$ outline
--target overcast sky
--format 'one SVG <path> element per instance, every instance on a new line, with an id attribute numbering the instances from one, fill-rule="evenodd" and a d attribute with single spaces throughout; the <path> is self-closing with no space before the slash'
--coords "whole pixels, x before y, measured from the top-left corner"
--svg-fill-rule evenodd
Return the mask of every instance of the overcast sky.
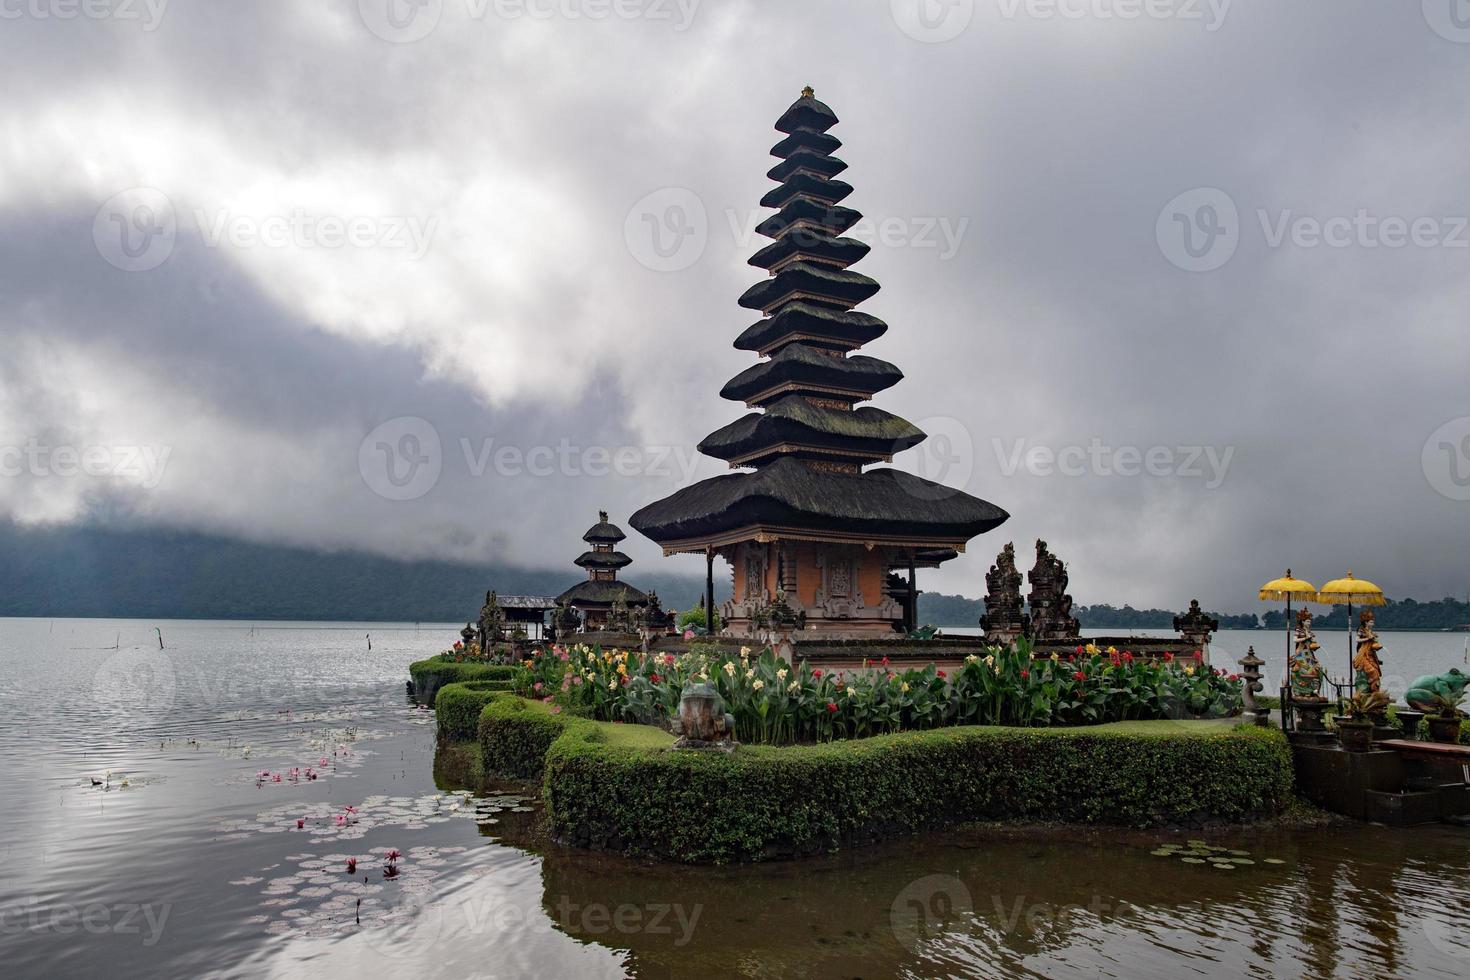
<path id="1" fill-rule="evenodd" d="M 744 411 L 716 392 L 753 358 L 730 343 L 754 317 L 734 301 L 751 282 L 774 121 L 807 83 L 834 109 L 870 255 L 856 267 L 884 286 L 864 307 L 891 326 L 866 352 L 898 364 L 907 379 L 875 400 L 934 435 L 899 463 L 1000 504 L 1013 518 L 922 585 L 976 596 L 999 546 L 1043 536 L 1070 565 L 1077 601 L 1256 610 L 1255 586 L 1290 567 L 1317 582 L 1354 570 L 1397 596 L 1433 597 L 1470 591 L 1470 337 L 1464 313 L 1470 293 L 1470 13 L 1449 0 L 923 0 L 615 0 L 282 0 L 267 2 L 0 0 L 0 512 L 19 521 L 177 527 L 331 549 L 567 567 L 600 507 L 616 519 L 723 464 L 693 456 L 693 444 Z M 630 529 L 634 567 L 698 570 L 698 559 L 667 559 Z"/>

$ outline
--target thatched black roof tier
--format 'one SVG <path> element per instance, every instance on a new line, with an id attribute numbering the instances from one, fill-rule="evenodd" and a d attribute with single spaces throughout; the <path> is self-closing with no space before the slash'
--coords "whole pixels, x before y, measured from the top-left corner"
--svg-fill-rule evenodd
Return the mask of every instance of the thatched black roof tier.
<path id="1" fill-rule="evenodd" d="M 803 130 L 824 133 L 838 123 L 838 118 L 830 107 L 816 99 L 808 87 L 801 97 L 788 108 L 777 121 L 775 128 L 779 131 L 788 134 Z"/>
<path id="2" fill-rule="evenodd" d="M 606 512 L 600 512 L 598 523 L 590 528 L 582 537 L 585 542 L 596 544 L 615 544 L 625 539 L 626 535 L 620 528 L 609 522 Z"/>
<path id="3" fill-rule="evenodd" d="M 853 191 L 853 187 L 844 181 L 830 180 L 805 173 L 798 173 L 762 197 L 760 204 L 764 207 L 780 208 L 790 201 L 799 197 L 823 205 L 836 204 L 850 195 Z"/>
<path id="4" fill-rule="evenodd" d="M 853 474 L 819 471 L 794 458 L 781 458 L 752 473 L 735 473 L 700 481 L 638 511 L 629 519 L 633 527 L 670 551 L 747 540 L 759 533 L 799 540 L 807 533 L 820 540 L 847 540 L 929 548 L 963 549 L 964 542 L 1004 522 L 1009 515 L 994 504 L 888 467 Z"/>
<path id="5" fill-rule="evenodd" d="M 892 386 L 902 379 L 902 372 L 893 364 L 876 358 L 860 355 L 849 357 L 831 356 L 802 343 L 791 343 L 772 356 L 743 371 L 724 386 L 720 396 L 731 400 L 758 404 L 789 393 L 848 396 L 853 401 L 860 401 Z"/>
<path id="6" fill-rule="evenodd" d="M 878 408 L 867 406 L 850 410 L 822 407 L 799 395 L 787 395 L 765 406 L 765 411 L 751 413 L 707 436 L 698 446 L 700 452 L 739 465 L 750 465 L 780 453 L 820 452 L 824 457 L 873 462 L 888 458 L 923 441 L 925 434 L 906 420 Z"/>
<path id="7" fill-rule="evenodd" d="M 624 600 L 628 606 L 647 605 L 648 597 L 639 590 L 619 581 L 599 581 L 589 580 L 578 583 L 562 593 L 557 599 L 558 604 L 568 604 L 580 608 L 611 606 L 621 592 L 624 596 Z"/>
<path id="8" fill-rule="evenodd" d="M 739 335 L 734 344 L 737 349 L 768 352 L 785 342 L 814 341 L 823 346 L 849 350 L 859 347 L 883 335 L 888 330 L 885 322 L 869 314 L 850 310 L 841 311 L 810 303 L 798 301 L 787 304 L 772 316 L 754 323 Z"/>
<path id="9" fill-rule="evenodd" d="M 579 556 L 574 562 L 577 566 L 588 569 L 619 569 L 631 564 L 632 559 L 624 553 L 616 551 L 588 551 Z"/>
<path id="10" fill-rule="evenodd" d="M 834 154 L 842 145 L 842 141 L 828 133 L 820 133 L 809 130 L 799 130 L 790 134 L 771 147 L 770 155 L 781 158 L 788 158 L 798 150 L 807 149 L 820 154 Z"/>
<path id="11" fill-rule="evenodd" d="M 767 175 L 770 179 L 780 182 L 785 182 L 800 171 L 821 177 L 832 178 L 849 168 L 847 163 L 826 153 L 802 148 L 798 148 L 783 160 L 768 171 Z"/>
<path id="12" fill-rule="evenodd" d="M 784 267 L 775 275 L 750 287 L 738 300 L 741 307 L 773 312 L 783 303 L 798 299 L 819 303 L 826 302 L 840 309 L 850 308 L 877 293 L 881 287 L 876 281 L 860 273 L 828 266 L 820 263 L 798 261 Z"/>
<path id="13" fill-rule="evenodd" d="M 748 264 L 759 268 L 768 269 L 794 258 L 809 259 L 845 267 L 858 261 L 870 251 L 870 246 L 856 239 L 847 237 L 835 238 L 815 232 L 795 230 L 759 250 L 748 260 Z"/>
<path id="14" fill-rule="evenodd" d="M 817 229 L 831 236 L 841 235 L 863 218 L 859 212 L 839 205 L 827 206 L 797 197 L 778 212 L 757 225 L 754 231 L 767 238 L 778 238 L 790 229 L 803 227 Z"/>

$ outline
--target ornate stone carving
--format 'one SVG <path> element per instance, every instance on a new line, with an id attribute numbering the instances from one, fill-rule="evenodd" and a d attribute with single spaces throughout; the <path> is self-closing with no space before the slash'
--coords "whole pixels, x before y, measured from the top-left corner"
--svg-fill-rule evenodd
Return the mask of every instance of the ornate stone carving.
<path id="1" fill-rule="evenodd" d="M 682 693 L 678 716 L 671 725 L 672 732 L 679 736 L 673 747 L 677 749 L 697 749 L 731 751 L 737 746 L 733 739 L 735 727 L 733 715 L 726 712 L 723 700 L 713 685 L 706 682 L 690 684 Z"/>
<path id="2" fill-rule="evenodd" d="M 985 599 L 985 613 L 980 620 L 987 644 L 1008 644 L 1028 633 L 1031 619 L 1023 610 L 1022 584 L 1023 576 L 1016 567 L 1013 543 L 1007 543 L 986 575 L 987 593 Z"/>
<path id="3" fill-rule="evenodd" d="M 1031 587 L 1029 598 L 1032 637 L 1039 640 L 1072 639 L 1080 636 L 1080 623 L 1070 615 L 1073 599 L 1065 592 L 1069 578 L 1062 561 L 1050 553 L 1044 539 L 1036 541 L 1036 562 L 1028 576 Z"/>
<path id="4" fill-rule="evenodd" d="M 1202 651 L 1207 647 L 1211 635 L 1220 628 L 1217 619 L 1210 617 L 1203 612 L 1197 599 L 1193 599 L 1186 614 L 1174 617 L 1173 628 L 1180 633 L 1184 644 L 1192 650 Z"/>
<path id="5" fill-rule="evenodd" d="M 479 644 L 482 651 L 488 653 L 493 645 L 501 640 L 505 618 L 495 591 L 491 590 L 486 592 L 486 599 L 480 613 L 479 624 Z"/>
<path id="6" fill-rule="evenodd" d="M 1265 662 L 1257 657 L 1252 645 L 1244 657 L 1238 661 L 1241 668 L 1243 704 L 1243 715 L 1251 720 L 1255 725 L 1263 727 L 1268 724 L 1270 710 L 1259 706 L 1254 696 L 1263 690 L 1260 668 Z"/>

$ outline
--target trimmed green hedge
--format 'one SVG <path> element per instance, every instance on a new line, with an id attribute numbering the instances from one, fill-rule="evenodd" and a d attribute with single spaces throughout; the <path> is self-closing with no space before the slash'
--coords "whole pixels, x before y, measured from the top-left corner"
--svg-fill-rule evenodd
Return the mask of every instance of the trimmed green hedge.
<path id="1" fill-rule="evenodd" d="M 552 714 L 544 703 L 525 699 L 512 695 L 501 695 L 492 698 L 479 714 L 477 729 L 484 770 L 487 776 L 516 779 L 536 779 L 542 776 L 547 750 L 564 732 L 569 722 L 585 726 L 592 723 Z"/>
<path id="2" fill-rule="evenodd" d="M 447 684 L 438 690 L 434 703 L 439 736 L 443 738 L 462 739 L 473 739 L 477 737 L 479 719 L 482 710 L 497 694 L 510 691 L 512 681 L 507 680 L 482 680 Z"/>
<path id="3" fill-rule="evenodd" d="M 1289 748 L 1280 731 L 1252 728 L 1193 727 L 1167 722 L 1135 723 L 1079 729 L 954 728 L 800 747 L 743 747 L 730 755 L 630 747 L 608 737 L 605 727 L 574 719 L 560 722 L 563 732 L 546 753 L 543 791 L 552 834 L 571 844 L 688 862 L 724 862 L 816 853 L 961 823 L 988 820 L 1057 821 L 1138 826 L 1252 818 L 1280 812 L 1290 798 L 1293 777 Z M 517 764 L 527 773 L 551 725 L 539 729 Z M 481 727 L 488 769 L 491 749 Z M 501 710 L 498 701 L 486 709 L 486 717 Z"/>
<path id="4" fill-rule="evenodd" d="M 432 706 L 439 689 L 451 683 L 494 680 L 509 681 L 514 677 L 514 668 L 510 666 L 471 662 L 456 662 L 441 655 L 410 664 L 409 670 L 414 686 L 414 696 L 419 703 Z"/>

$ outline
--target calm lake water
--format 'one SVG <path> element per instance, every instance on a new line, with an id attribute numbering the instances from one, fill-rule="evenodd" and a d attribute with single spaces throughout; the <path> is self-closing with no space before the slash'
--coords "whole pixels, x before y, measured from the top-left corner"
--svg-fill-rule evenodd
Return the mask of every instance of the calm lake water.
<path id="1" fill-rule="evenodd" d="M 0 823 L 0 957 L 6 976 L 291 977 L 727 977 L 1287 977 L 1470 977 L 1470 832 L 1441 826 L 1400 831 L 1369 827 L 1213 834 L 947 832 L 814 861 L 721 869 L 668 867 L 532 845 L 535 805 L 509 791 L 478 798 L 435 783 L 433 718 L 405 698 L 406 663 L 449 645 L 455 626 L 0 620 Z M 1458 661 L 1462 637 L 1386 633 L 1386 655 L 1436 670 Z M 1150 853 L 1193 836 L 1247 854 L 1229 871 Z M 1240 634 L 1268 659 L 1280 635 Z M 388 849 L 400 850 L 395 876 L 384 875 Z"/>

